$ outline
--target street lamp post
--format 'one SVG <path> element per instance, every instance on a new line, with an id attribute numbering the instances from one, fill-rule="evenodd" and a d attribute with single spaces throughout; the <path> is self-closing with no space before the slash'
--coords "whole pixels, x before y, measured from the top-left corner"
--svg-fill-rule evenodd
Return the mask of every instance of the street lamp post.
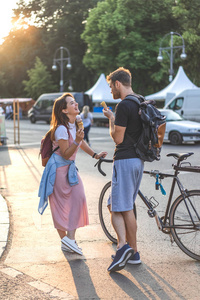
<path id="1" fill-rule="evenodd" d="M 52 70 L 56 71 L 57 70 L 57 66 L 56 63 L 59 64 L 60 68 L 60 92 L 63 92 L 64 90 L 64 63 L 67 62 L 66 68 L 69 69 L 71 69 L 70 54 L 68 49 L 64 47 L 61 47 L 57 49 L 54 55 L 53 63 L 52 68 Z M 66 57 L 64 57 L 64 52 L 66 52 L 68 56 Z M 59 51 L 60 55 L 57 59 L 58 53 Z"/>
<path id="2" fill-rule="evenodd" d="M 158 62 L 162 62 L 163 60 L 162 52 L 163 50 L 167 54 L 170 59 L 170 66 L 169 75 L 169 79 L 170 83 L 172 81 L 174 72 L 173 67 L 173 63 L 174 57 L 177 51 L 177 50 L 182 49 L 182 51 L 181 56 L 180 54 L 181 59 L 185 60 L 187 56 L 185 52 L 185 46 L 183 37 L 178 33 L 176 32 L 171 32 L 167 34 L 162 38 L 159 49 L 159 53 L 157 59 Z M 181 37 L 182 41 L 182 45 L 180 46 L 174 46 L 173 43 L 173 35 L 177 35 L 177 36 Z M 162 43 L 167 36 L 168 36 L 171 35 L 171 43 L 170 47 L 161 47 L 162 45 Z M 173 51 L 175 48 L 175 52 Z M 170 53 L 169 51 L 170 49 Z"/>

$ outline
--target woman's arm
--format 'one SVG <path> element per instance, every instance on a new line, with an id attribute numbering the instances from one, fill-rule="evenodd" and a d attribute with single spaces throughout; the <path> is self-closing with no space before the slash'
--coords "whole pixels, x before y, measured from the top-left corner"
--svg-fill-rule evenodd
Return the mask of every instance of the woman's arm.
<path id="1" fill-rule="evenodd" d="M 80 147 L 82 150 L 92 157 L 96 159 L 99 159 L 100 157 L 104 157 L 102 158 L 106 157 L 107 154 L 108 153 L 103 151 L 99 153 L 98 154 L 91 149 L 87 143 L 83 140 Z"/>
<path id="2" fill-rule="evenodd" d="M 83 129 L 79 129 L 76 133 L 76 138 L 73 144 L 69 147 L 69 143 L 68 140 L 66 140 L 62 139 L 58 140 L 58 145 L 59 145 L 62 157 L 66 159 L 67 160 L 73 155 L 76 149 L 79 144 L 83 139 L 84 137 L 84 133 Z"/>

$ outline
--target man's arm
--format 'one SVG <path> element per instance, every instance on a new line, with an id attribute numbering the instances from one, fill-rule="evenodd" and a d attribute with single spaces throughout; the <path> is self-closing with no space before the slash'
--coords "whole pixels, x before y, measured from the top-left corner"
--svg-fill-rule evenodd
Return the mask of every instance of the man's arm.
<path id="1" fill-rule="evenodd" d="M 114 141 L 117 145 L 123 142 L 124 138 L 124 134 L 125 134 L 126 127 L 119 126 L 114 124 L 115 120 L 115 118 L 113 114 L 110 110 L 103 110 L 104 114 L 109 120 L 109 125 L 110 135 Z"/>

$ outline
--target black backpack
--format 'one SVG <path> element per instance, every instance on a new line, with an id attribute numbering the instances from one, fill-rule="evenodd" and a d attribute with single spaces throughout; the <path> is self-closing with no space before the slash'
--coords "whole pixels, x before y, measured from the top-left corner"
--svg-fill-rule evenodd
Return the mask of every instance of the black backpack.
<path id="1" fill-rule="evenodd" d="M 131 100 L 135 102 L 139 105 L 139 112 L 142 122 L 142 132 L 137 142 L 134 143 L 134 146 L 137 156 L 143 160 L 151 162 L 155 160 L 160 160 L 161 147 L 163 143 L 166 125 L 166 116 L 163 116 L 159 110 L 155 106 L 155 100 L 146 100 L 143 96 L 139 95 L 129 95 L 124 98 L 127 100 Z"/>

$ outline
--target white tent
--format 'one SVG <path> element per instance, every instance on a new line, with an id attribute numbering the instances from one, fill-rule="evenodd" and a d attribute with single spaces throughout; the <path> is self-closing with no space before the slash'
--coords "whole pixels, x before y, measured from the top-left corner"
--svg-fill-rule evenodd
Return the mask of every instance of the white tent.
<path id="1" fill-rule="evenodd" d="M 118 99 L 114 100 L 111 93 L 111 90 L 108 83 L 107 82 L 104 74 L 102 73 L 97 81 L 93 87 L 84 93 L 92 97 L 92 101 L 95 103 L 99 103 L 103 101 L 110 103 L 117 103 L 121 101 L 122 100 Z"/>
<path id="2" fill-rule="evenodd" d="M 197 86 L 192 83 L 185 73 L 182 66 L 180 66 L 176 76 L 172 82 L 166 87 L 160 91 L 151 95 L 146 96 L 145 98 L 148 100 L 152 99 L 155 100 L 166 100 L 167 103 L 172 97 L 173 97 L 185 90 L 188 89 L 194 89 L 198 88 Z"/>

